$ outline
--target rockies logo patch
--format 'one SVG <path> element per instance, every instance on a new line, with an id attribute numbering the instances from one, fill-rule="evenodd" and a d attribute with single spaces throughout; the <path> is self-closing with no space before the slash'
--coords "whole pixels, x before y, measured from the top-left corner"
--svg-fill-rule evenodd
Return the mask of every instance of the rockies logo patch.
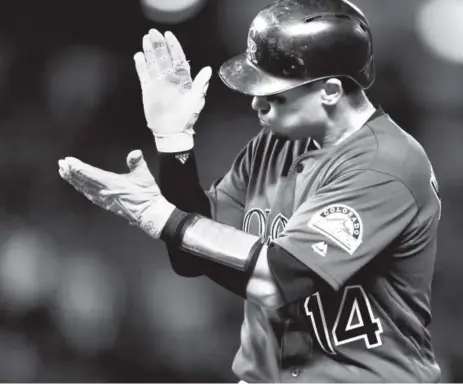
<path id="1" fill-rule="evenodd" d="M 345 205 L 339 204 L 333 204 L 317 212 L 311 219 L 308 224 L 309 228 L 313 229 L 329 238 L 350 254 L 352 255 L 361 243 L 362 242 L 363 226 L 360 216 L 355 210 Z"/>

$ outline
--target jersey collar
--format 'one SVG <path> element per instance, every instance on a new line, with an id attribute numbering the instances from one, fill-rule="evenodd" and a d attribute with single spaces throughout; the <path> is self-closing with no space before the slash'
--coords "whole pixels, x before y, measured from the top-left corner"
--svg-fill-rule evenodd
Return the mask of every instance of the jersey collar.
<path id="1" fill-rule="evenodd" d="M 370 117 L 365 124 L 365 125 L 378 118 L 384 115 L 385 113 L 381 105 L 375 105 L 376 110 Z M 310 139 L 308 143 L 306 153 L 312 151 L 320 150 L 321 146 L 315 140 L 311 139 Z"/>

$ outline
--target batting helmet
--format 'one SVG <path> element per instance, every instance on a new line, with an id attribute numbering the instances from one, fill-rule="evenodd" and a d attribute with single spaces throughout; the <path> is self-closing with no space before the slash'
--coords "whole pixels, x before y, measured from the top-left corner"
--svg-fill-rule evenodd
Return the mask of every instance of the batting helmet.
<path id="1" fill-rule="evenodd" d="M 220 68 L 219 75 L 226 85 L 232 89 L 248 95 L 257 96 L 266 96 L 276 94 L 316 80 L 332 77 L 346 77 L 351 79 L 364 89 L 369 88 L 374 81 L 375 73 L 371 32 L 366 16 L 355 6 L 346 0 L 279 0 L 259 12 L 253 21 L 248 34 L 247 51 L 225 62 Z"/>

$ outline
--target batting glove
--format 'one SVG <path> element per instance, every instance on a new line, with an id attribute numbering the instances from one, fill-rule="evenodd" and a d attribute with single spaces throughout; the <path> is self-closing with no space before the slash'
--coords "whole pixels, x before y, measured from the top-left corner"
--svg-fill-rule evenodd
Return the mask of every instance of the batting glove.
<path id="1" fill-rule="evenodd" d="M 210 67 L 203 68 L 198 74 L 193 83 L 190 71 L 190 67 L 183 50 L 177 38 L 170 32 L 166 32 L 164 37 L 157 29 L 152 29 L 142 38 L 143 52 L 136 53 L 134 57 L 135 65 L 141 86 L 144 111 L 148 127 L 153 131 L 158 151 L 171 153 L 190 150 L 194 144 L 193 137 L 194 131 L 193 127 L 205 105 L 205 98 L 212 72 Z"/>
<path id="2" fill-rule="evenodd" d="M 59 175 L 95 204 L 125 218 L 133 225 L 137 225 L 155 239 L 159 238 L 164 227 L 175 207 L 163 197 L 155 180 L 149 170 L 140 150 L 130 152 L 127 158 L 127 162 L 130 172 L 126 174 L 118 174 L 106 171 L 89 165 L 73 157 L 68 157 L 63 160 L 59 160 Z"/>

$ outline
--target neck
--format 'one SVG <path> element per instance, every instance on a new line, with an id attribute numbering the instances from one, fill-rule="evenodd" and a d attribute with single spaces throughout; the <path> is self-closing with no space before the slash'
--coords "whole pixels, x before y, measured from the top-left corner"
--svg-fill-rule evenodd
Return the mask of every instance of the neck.
<path id="1" fill-rule="evenodd" d="M 348 101 L 344 101 L 337 107 L 335 112 L 331 115 L 325 131 L 322 147 L 328 147 L 337 145 L 342 142 L 363 127 L 375 111 L 375 107 L 371 103 L 365 96 L 362 101 L 354 105 Z"/>

